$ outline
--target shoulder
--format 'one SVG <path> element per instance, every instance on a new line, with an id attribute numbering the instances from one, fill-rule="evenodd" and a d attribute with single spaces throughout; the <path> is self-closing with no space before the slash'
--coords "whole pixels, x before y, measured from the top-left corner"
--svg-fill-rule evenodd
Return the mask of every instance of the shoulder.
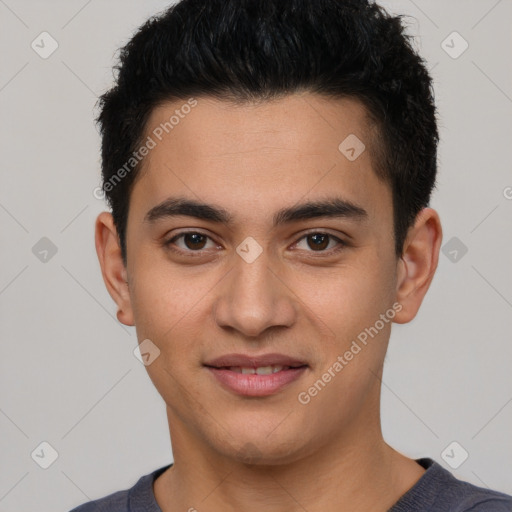
<path id="1" fill-rule="evenodd" d="M 141 477 L 131 488 L 115 492 L 102 498 L 87 502 L 71 510 L 70 512 L 134 512 L 142 509 L 146 512 L 161 512 L 156 502 L 153 491 L 153 482 L 158 476 L 172 465 L 167 465 Z"/>
<path id="2" fill-rule="evenodd" d="M 454 512 L 512 512 L 512 496 L 496 491 L 474 485 L 464 481 L 459 480 L 449 474 L 451 478 L 446 480 L 450 483 L 446 490 L 448 500 L 452 499 L 454 506 Z M 441 503 L 444 498 L 440 497 Z"/>
<path id="3" fill-rule="evenodd" d="M 128 497 L 130 490 L 122 490 L 99 499 L 87 502 L 71 510 L 70 512 L 129 512 L 128 503 Z"/>
<path id="4" fill-rule="evenodd" d="M 434 510 L 438 512 L 512 512 L 512 496 L 496 491 L 477 486 L 458 479 L 434 460 L 427 458 L 416 460 L 426 470 L 419 481 L 397 502 L 390 512 L 429 511 Z"/>

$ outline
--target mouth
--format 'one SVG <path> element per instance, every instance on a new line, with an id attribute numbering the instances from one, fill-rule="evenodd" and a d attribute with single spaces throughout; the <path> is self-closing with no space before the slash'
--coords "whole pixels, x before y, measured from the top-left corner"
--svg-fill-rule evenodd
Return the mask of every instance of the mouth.
<path id="1" fill-rule="evenodd" d="M 203 365 L 223 388 L 235 394 L 250 397 L 262 397 L 276 394 L 287 386 L 301 377 L 309 367 L 305 362 L 280 354 L 271 354 L 255 357 L 238 354 L 231 354 L 215 359 Z"/>
<path id="2" fill-rule="evenodd" d="M 253 367 L 243 367 L 237 366 L 225 367 L 221 367 L 221 369 L 226 369 L 233 372 L 251 375 L 251 374 L 264 375 L 268 375 L 276 373 L 281 371 L 286 370 L 301 368 L 303 366 L 291 367 L 293 366 L 272 365 L 267 366 Z"/>

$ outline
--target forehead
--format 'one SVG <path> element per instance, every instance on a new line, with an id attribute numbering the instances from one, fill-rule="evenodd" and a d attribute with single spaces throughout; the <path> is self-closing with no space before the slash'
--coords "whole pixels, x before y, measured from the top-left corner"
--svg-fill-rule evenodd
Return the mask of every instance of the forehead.
<path id="1" fill-rule="evenodd" d="M 237 104 L 208 97 L 181 100 L 165 103 L 155 108 L 147 122 L 144 139 L 152 141 L 152 148 L 144 159 L 142 171 L 132 191 L 132 207 L 149 208 L 173 195 L 184 196 L 210 203 L 219 204 L 247 223 L 259 214 L 267 213 L 269 217 L 280 207 L 303 200 L 312 200 L 337 195 L 356 204 L 363 204 L 370 214 L 381 215 L 391 208 L 391 195 L 387 185 L 378 178 L 373 169 L 371 127 L 364 106 L 354 99 L 327 99 L 311 94 L 295 94 L 271 101 Z"/>

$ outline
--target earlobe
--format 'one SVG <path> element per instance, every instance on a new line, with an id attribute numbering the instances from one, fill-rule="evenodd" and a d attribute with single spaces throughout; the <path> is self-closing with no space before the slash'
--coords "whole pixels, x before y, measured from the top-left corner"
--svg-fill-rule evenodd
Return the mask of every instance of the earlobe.
<path id="1" fill-rule="evenodd" d="M 405 242 L 403 252 L 398 262 L 396 299 L 402 306 L 402 310 L 394 318 L 395 323 L 406 323 L 410 321 L 416 316 L 425 295 L 431 283 L 437 267 L 442 237 L 442 230 L 440 220 L 436 211 L 430 208 L 424 208 L 417 216 L 414 224 L 410 229 Z"/>
<path id="2" fill-rule="evenodd" d="M 112 298 L 116 303 L 118 308 L 117 317 L 120 322 L 126 325 L 134 326 L 130 294 L 128 284 L 127 271 L 122 258 L 122 254 L 116 229 L 114 224 L 112 215 L 108 212 L 103 212 L 96 218 L 95 231 L 95 244 L 104 282 L 109 293 Z"/>

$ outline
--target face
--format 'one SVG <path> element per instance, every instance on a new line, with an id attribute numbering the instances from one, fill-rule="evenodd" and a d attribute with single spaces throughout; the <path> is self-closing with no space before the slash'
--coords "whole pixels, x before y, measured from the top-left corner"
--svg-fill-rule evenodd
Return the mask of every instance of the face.
<path id="1" fill-rule="evenodd" d="M 401 275 L 394 247 L 391 189 L 372 171 L 371 145 L 364 107 L 354 100 L 329 100 L 308 93 L 256 105 L 236 105 L 210 98 L 197 98 L 194 108 L 182 109 L 184 102 L 169 103 L 154 109 L 145 133 L 155 142 L 144 162 L 144 170 L 133 188 L 127 225 L 127 292 L 122 302 L 122 321 L 136 326 L 139 342 L 148 339 L 161 353 L 146 369 L 167 406 L 172 438 L 190 440 L 217 455 L 241 459 L 250 456 L 271 465 L 291 461 L 357 436 L 357 432 L 378 428 L 379 379 L 392 322 L 402 307 L 396 300 Z M 181 115 L 168 134 L 158 130 L 178 109 Z"/>

